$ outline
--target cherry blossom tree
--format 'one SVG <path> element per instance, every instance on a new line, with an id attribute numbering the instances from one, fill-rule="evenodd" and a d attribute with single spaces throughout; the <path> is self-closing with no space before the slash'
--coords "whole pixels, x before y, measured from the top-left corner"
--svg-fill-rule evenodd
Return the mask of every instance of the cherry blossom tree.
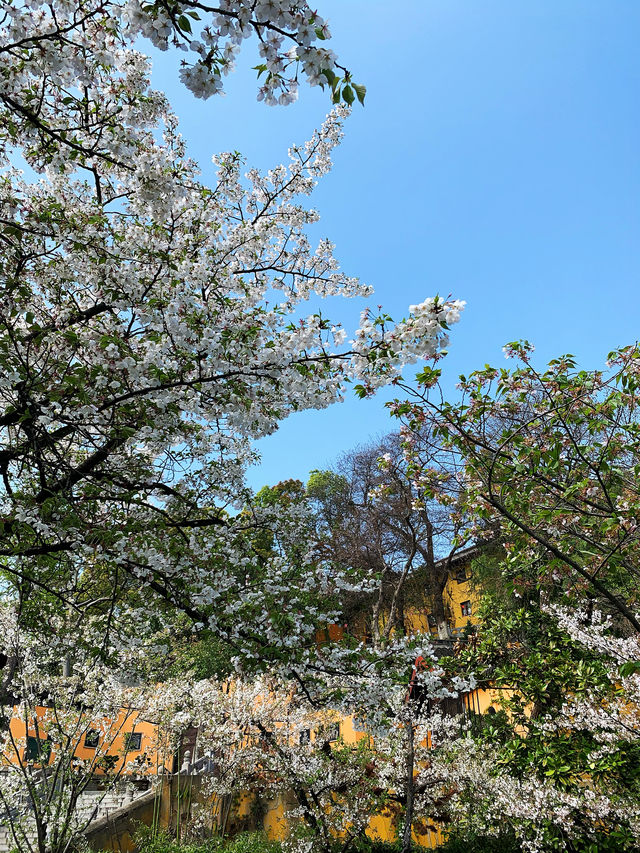
<path id="1" fill-rule="evenodd" d="M 439 371 L 425 370 L 419 394 L 392 407 L 405 421 L 406 452 L 420 471 L 420 453 L 412 437 L 429 427 L 462 460 L 469 516 L 499 532 L 505 555 L 492 568 L 501 581 L 485 590 L 478 636 L 459 656 L 462 673 L 471 667 L 481 685 L 503 690 L 502 712 L 481 722 L 452 756 L 453 777 L 465 761 L 469 776 L 459 787 L 470 819 L 496 832 L 506 819 L 527 850 L 633 850 L 639 838 L 638 713 L 638 543 L 638 347 L 630 346 L 610 354 L 607 370 L 580 371 L 571 355 L 555 359 L 542 371 L 534 366 L 531 345 L 513 343 L 505 351 L 520 362 L 513 370 L 487 367 L 461 379 L 461 400 L 447 403 L 436 389 Z"/>
<path id="2" fill-rule="evenodd" d="M 300 202 L 328 170 L 348 108 L 338 105 L 306 144 L 291 147 L 288 162 L 263 174 L 245 168 L 238 153 L 217 155 L 218 179 L 212 188 L 201 183 L 164 96 L 149 87 L 149 62 L 132 44 L 140 33 L 162 48 L 176 42 L 200 56 L 183 70 L 183 79 L 200 95 L 215 92 L 239 42 L 249 33 L 257 36 L 267 65 L 265 99 L 291 98 L 298 69 L 314 83 L 334 84 L 336 61 L 316 42 L 329 36 L 325 23 L 302 2 L 198 4 L 61 3 L 2 4 L 0 101 L 3 111 L 0 237 L 3 241 L 0 322 L 0 558 L 14 598 L 23 602 L 22 615 L 41 607 L 60 607 L 77 620 L 98 618 L 104 631 L 101 653 L 107 657 L 124 610 L 175 607 L 231 645 L 241 659 L 266 661 L 297 644 L 303 622 L 308 639 L 319 613 L 305 614 L 298 591 L 327 582 L 308 559 L 292 569 L 281 554 L 273 553 L 266 585 L 252 577 L 258 561 L 248 529 L 264 524 L 295 524 L 262 506 L 246 511 L 252 499 L 244 484 L 244 468 L 256 458 L 251 442 L 275 430 L 281 420 L 298 411 L 339 402 L 351 381 L 371 390 L 395 379 L 403 364 L 439 353 L 446 340 L 446 326 L 458 319 L 461 303 L 428 298 L 396 326 L 367 312 L 349 345 L 344 330 L 317 311 L 304 316 L 305 303 L 321 295 L 365 296 L 370 289 L 339 271 L 329 240 L 312 247 L 305 229 L 318 218 Z M 272 621 L 283 599 L 290 605 L 289 640 Z M 351 100 L 346 83 L 335 97 Z"/>
<path id="3" fill-rule="evenodd" d="M 637 637 L 619 637 L 600 613 L 558 605 L 537 612 L 534 605 L 506 608 L 493 599 L 485 603 L 483 623 L 476 646 L 461 654 L 461 667 L 473 666 L 479 682 L 503 696 L 493 714 L 474 720 L 468 732 L 435 757 L 435 768 L 450 782 L 452 794 L 447 811 L 459 833 L 516 837 L 524 851 L 636 851 L 640 831 L 640 812 L 638 710 Z"/>
<path id="4" fill-rule="evenodd" d="M 439 356 L 464 304 L 432 297 L 413 307 L 400 323 L 365 310 L 353 337 L 315 308 L 319 296 L 368 297 L 371 289 L 339 270 L 331 241 L 312 245 L 307 231 L 319 216 L 303 202 L 328 170 L 351 102 L 365 93 L 324 44 L 330 34 L 326 22 L 304 2 L 226 0 L 214 8 L 198 2 L 0 2 L 0 240 L 0 554 L 4 604 L 20 635 L 34 637 L 48 663 L 32 688 L 27 648 L 15 643 L 3 652 L 3 703 L 8 707 L 42 699 L 61 712 L 59 760 L 70 784 L 51 788 L 61 808 L 54 814 L 45 802 L 37 818 L 39 851 L 67 846 L 79 831 L 72 819 L 76 763 L 73 737 L 89 720 L 107 716 L 126 699 L 103 685 L 137 678 L 164 652 L 177 619 L 226 646 L 228 666 L 244 673 L 265 671 L 294 685 L 315 713 L 366 707 L 371 727 L 390 716 L 388 696 L 402 696 L 420 640 L 404 638 L 369 653 L 356 647 L 318 645 L 317 629 L 338 619 L 340 594 L 363 580 L 325 567 L 304 544 L 308 521 L 303 501 L 256 500 L 244 482 L 245 468 L 257 458 L 252 444 L 294 412 L 338 403 L 353 383 L 363 395 L 398 379 L 404 364 Z M 291 146 L 288 162 L 263 174 L 246 167 L 238 153 L 216 154 L 217 177 L 213 187 L 203 184 L 165 97 L 149 87 L 149 62 L 134 42 L 144 36 L 161 48 L 187 48 L 181 79 L 200 98 L 216 93 L 245 37 L 256 37 L 261 55 L 259 97 L 270 103 L 294 100 L 299 78 L 328 89 L 336 106 L 306 143 Z M 30 765 L 19 784 L 34 791 Z M 433 674 L 435 692 L 449 689 Z"/>
<path id="5" fill-rule="evenodd" d="M 637 482 L 638 464 L 637 347 L 631 346 L 609 354 L 608 371 L 579 371 L 571 355 L 553 360 L 545 371 L 538 371 L 531 361 L 531 345 L 514 343 L 506 351 L 522 363 L 513 371 L 489 367 L 461 379 L 462 398 L 456 403 L 442 402 L 430 390 L 437 381 L 438 371 L 424 371 L 422 390 L 415 399 L 393 405 L 394 411 L 406 420 L 407 436 L 427 422 L 464 459 L 470 507 L 477 517 L 500 522 L 514 576 L 520 568 L 534 567 L 534 575 L 548 588 L 551 598 L 558 595 L 589 597 L 620 620 L 622 630 L 640 632 L 640 621 L 634 610 L 638 580 L 637 564 L 639 500 Z"/>

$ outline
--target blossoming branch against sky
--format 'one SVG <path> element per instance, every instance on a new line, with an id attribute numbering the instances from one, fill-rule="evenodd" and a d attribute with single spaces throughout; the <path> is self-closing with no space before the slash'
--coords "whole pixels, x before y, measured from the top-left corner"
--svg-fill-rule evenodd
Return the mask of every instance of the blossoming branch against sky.
<path id="1" fill-rule="evenodd" d="M 453 331 L 449 357 L 443 363 L 445 384 L 453 389 L 458 374 L 502 359 L 502 345 L 519 337 L 535 342 L 539 362 L 569 350 L 587 367 L 601 364 L 609 349 L 635 341 L 639 334 L 638 273 L 640 272 L 639 59 L 635 40 L 640 27 L 640 6 L 634 0 L 413 0 L 404 6 L 402 16 L 391 14 L 389 4 L 380 0 L 324 0 L 321 11 L 332 31 L 331 48 L 347 60 L 356 79 L 367 85 L 366 107 L 355 106 L 333 170 L 319 185 L 313 202 L 321 217 L 310 233 L 314 238 L 328 237 L 346 274 L 357 276 L 375 288 L 373 305 L 382 304 L 397 319 L 412 304 L 438 292 L 468 302 L 461 323 Z M 191 151 L 212 179 L 211 154 L 222 150 L 240 150 L 250 166 L 269 168 L 283 161 L 292 142 L 303 142 L 327 110 L 327 93 L 304 86 L 297 102 L 287 107 L 269 109 L 257 101 L 255 72 L 248 69 L 261 61 L 254 44 L 245 44 L 243 51 L 256 51 L 256 60 L 238 62 L 238 71 L 224 80 L 229 97 L 198 101 L 177 81 L 175 53 L 154 55 L 154 85 L 168 92 Z M 365 401 L 353 399 L 320 412 L 306 412 L 287 419 L 276 434 L 260 442 L 263 464 L 249 474 L 254 485 L 307 475 L 309 469 L 323 467 L 341 451 L 391 427 L 381 396 Z M 326 307 L 354 331 L 363 301 Z"/>

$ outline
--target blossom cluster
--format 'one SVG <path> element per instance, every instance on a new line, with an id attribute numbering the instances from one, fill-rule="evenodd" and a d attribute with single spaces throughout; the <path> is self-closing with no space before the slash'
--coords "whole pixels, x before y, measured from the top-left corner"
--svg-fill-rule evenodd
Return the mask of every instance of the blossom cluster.
<path id="1" fill-rule="evenodd" d="M 400 375 L 400 369 L 403 365 L 414 363 L 419 360 L 432 360 L 442 355 L 449 341 L 447 329 L 458 321 L 466 303 L 459 300 L 443 300 L 436 296 L 410 308 L 409 316 L 396 325 L 390 324 L 388 315 L 374 316 L 369 309 L 363 312 L 357 332 L 352 344 L 355 353 L 351 365 L 355 377 L 363 381 L 364 394 L 372 394 L 376 389 L 397 379 Z"/>
<path id="2" fill-rule="evenodd" d="M 211 21 L 202 25 L 197 11 L 198 5 L 187 1 L 174 4 L 128 0 L 123 13 L 131 35 L 142 34 L 161 50 L 167 50 L 171 43 L 198 56 L 192 61 L 183 60 L 180 78 L 196 97 L 207 98 L 224 90 L 222 78 L 232 70 L 243 41 L 255 35 L 258 39 L 261 62 L 258 69 L 264 80 L 258 91 L 258 99 L 270 105 L 287 105 L 297 99 L 299 73 L 303 73 L 310 85 L 327 85 L 328 79 L 323 72 L 333 75 L 337 67 L 337 58 L 334 52 L 315 43 L 331 38 L 327 22 L 303 0 L 223 0 L 212 14 Z"/>

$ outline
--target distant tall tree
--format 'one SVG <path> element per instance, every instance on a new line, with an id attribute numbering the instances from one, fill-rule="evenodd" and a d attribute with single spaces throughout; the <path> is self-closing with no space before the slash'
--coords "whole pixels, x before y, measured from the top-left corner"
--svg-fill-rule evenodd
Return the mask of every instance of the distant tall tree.
<path id="1" fill-rule="evenodd" d="M 416 478 L 408 462 L 402 438 L 395 434 L 344 455 L 333 470 L 313 472 L 306 489 L 318 512 L 319 547 L 329 558 L 365 577 L 375 590 L 370 616 L 370 627 L 374 643 L 388 638 L 393 630 L 404 630 L 404 601 L 408 581 L 417 574 L 424 580 L 439 634 L 447 637 L 448 629 L 444 592 L 450 569 L 450 559 L 466 540 L 464 515 L 459 508 L 460 488 L 458 483 L 456 457 L 440 448 L 426 436 L 419 438 L 431 464 Z"/>

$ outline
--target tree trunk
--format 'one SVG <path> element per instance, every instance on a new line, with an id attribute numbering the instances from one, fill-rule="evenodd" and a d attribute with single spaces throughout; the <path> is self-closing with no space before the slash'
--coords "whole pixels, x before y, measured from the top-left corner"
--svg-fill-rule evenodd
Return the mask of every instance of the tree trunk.
<path id="1" fill-rule="evenodd" d="M 434 528 L 425 512 L 423 518 L 427 529 L 426 546 L 418 544 L 418 548 L 428 568 L 427 581 L 428 593 L 432 610 L 432 615 L 435 621 L 439 639 L 449 639 L 451 635 L 450 627 L 446 616 L 444 604 L 444 592 L 448 578 L 450 559 L 445 563 L 444 567 L 437 568 L 433 544 Z"/>
<path id="2" fill-rule="evenodd" d="M 451 629 L 446 614 L 444 604 L 444 593 L 448 577 L 448 570 L 437 572 L 434 567 L 431 576 L 432 581 L 431 586 L 431 596 L 433 603 L 433 614 L 436 621 L 438 636 L 439 639 L 449 639 L 451 636 Z"/>
<path id="3" fill-rule="evenodd" d="M 372 641 L 374 648 L 379 648 L 381 636 L 380 627 L 380 622 L 382 611 L 382 607 L 384 599 L 384 587 L 389 571 L 381 558 L 382 570 L 380 580 L 380 584 L 377 598 L 372 609 L 371 622 L 371 629 Z"/>

